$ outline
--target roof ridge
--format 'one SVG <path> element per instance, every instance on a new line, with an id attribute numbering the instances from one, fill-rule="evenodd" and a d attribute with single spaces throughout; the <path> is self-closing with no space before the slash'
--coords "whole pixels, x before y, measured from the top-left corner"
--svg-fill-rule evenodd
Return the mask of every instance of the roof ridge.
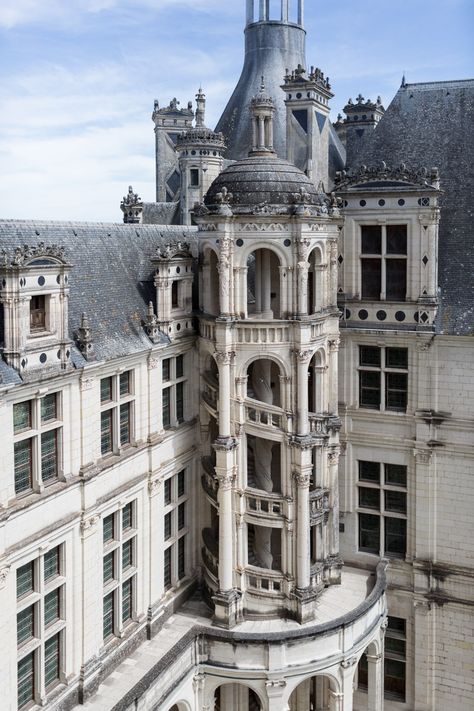
<path id="1" fill-rule="evenodd" d="M 197 227 L 184 225 L 133 224 L 93 221 L 73 221 L 51 220 L 20 219 L 10 218 L 0 218 L 0 224 L 6 224 L 10 225 L 14 224 L 31 226 L 68 227 L 102 227 L 127 229 L 138 229 L 149 228 L 173 231 L 188 231 L 193 232 L 197 231 Z"/>
<path id="2" fill-rule="evenodd" d="M 467 86 L 465 85 L 474 87 L 474 78 L 470 78 L 468 79 L 450 80 L 446 80 L 426 82 L 405 83 L 401 86 L 399 90 L 410 88 L 415 88 L 419 87 L 428 88 L 441 88 L 448 87 Z"/>

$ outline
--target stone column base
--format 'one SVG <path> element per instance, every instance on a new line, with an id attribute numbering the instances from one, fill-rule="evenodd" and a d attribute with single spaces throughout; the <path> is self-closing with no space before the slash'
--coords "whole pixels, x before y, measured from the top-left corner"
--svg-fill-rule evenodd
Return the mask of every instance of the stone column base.
<path id="1" fill-rule="evenodd" d="M 304 589 L 296 588 L 293 594 L 296 605 L 295 606 L 295 612 L 296 620 L 301 624 L 309 622 L 315 619 L 316 609 L 316 601 L 319 596 L 319 592 L 309 587 Z"/>
<path id="2" fill-rule="evenodd" d="M 242 597 L 240 593 L 236 590 L 229 590 L 231 591 L 217 592 L 212 599 L 215 605 L 214 616 L 214 623 L 219 626 L 230 629 L 243 620 Z"/>
<path id="3" fill-rule="evenodd" d="M 342 559 L 337 555 L 333 556 L 329 556 L 325 563 L 325 571 L 327 579 L 330 584 L 341 584 L 341 575 L 343 564 Z"/>

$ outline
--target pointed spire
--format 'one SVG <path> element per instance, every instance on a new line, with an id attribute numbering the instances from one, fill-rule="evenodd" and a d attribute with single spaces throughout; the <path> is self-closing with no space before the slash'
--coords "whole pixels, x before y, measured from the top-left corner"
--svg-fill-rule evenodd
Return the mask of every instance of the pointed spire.
<path id="1" fill-rule="evenodd" d="M 144 322 L 144 327 L 145 331 L 152 342 L 155 343 L 159 342 L 161 335 L 159 329 L 158 319 L 155 314 L 152 300 L 148 303 L 146 316 Z"/>
<path id="2" fill-rule="evenodd" d="M 404 72 L 402 78 L 401 83 L 401 87 L 405 87 L 406 85 L 406 81 L 405 74 Z"/>
<path id="3" fill-rule="evenodd" d="M 205 127 L 205 115 L 206 101 L 206 97 L 202 90 L 201 85 L 196 95 L 196 104 L 195 123 L 196 127 L 200 128 Z"/>

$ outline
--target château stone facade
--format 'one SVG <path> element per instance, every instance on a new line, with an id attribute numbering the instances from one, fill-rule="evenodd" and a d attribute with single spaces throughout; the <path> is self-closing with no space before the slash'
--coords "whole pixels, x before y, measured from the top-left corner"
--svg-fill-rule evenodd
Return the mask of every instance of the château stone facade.
<path id="1" fill-rule="evenodd" d="M 0 476 L 0 611 L 2 709 L 131 711 L 466 711 L 474 706 L 472 475 L 474 456 L 474 252 L 471 241 L 474 80 L 402 85 L 390 106 L 358 96 L 333 125 L 329 118 L 332 87 L 321 69 L 306 64 L 303 0 L 282 0 L 277 18 L 271 2 L 246 0 L 246 57 L 240 80 L 215 130 L 206 127 L 204 91 L 183 109 L 175 97 L 167 107 L 154 104 L 157 175 L 156 202 L 145 202 L 130 186 L 121 204 L 124 224 L 56 223 L 4 220 L 0 224 L 0 335 L 0 430 L 4 453 Z"/>

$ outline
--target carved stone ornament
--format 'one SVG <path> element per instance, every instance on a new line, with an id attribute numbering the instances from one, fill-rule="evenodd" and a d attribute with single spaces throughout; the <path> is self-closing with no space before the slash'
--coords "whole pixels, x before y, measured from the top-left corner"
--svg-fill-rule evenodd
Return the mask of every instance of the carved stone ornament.
<path id="1" fill-rule="evenodd" d="M 261 224 L 253 223 L 238 224 L 238 231 L 243 232 L 288 232 L 289 230 L 288 226 L 278 223 L 265 223 Z"/>
<path id="2" fill-rule="evenodd" d="M 267 680 L 265 681 L 265 685 L 267 689 L 278 689 L 278 688 L 282 689 L 286 687 L 287 683 L 284 679 L 280 679 L 278 680 Z"/>
<path id="3" fill-rule="evenodd" d="M 11 566 L 6 566 L 0 569 L 0 589 L 2 589 L 5 587 L 6 581 L 10 572 L 11 568 Z"/>
<path id="4" fill-rule="evenodd" d="M 96 357 L 92 335 L 92 332 L 88 318 L 86 314 L 82 313 L 80 324 L 76 334 L 76 338 L 77 344 L 83 358 L 89 362 L 94 361 Z"/>
<path id="5" fill-rule="evenodd" d="M 298 362 L 304 364 L 304 363 L 308 363 L 310 361 L 313 354 L 313 350 L 302 350 L 296 349 L 298 350 L 294 350 L 294 353 L 296 358 Z"/>
<path id="6" fill-rule="evenodd" d="M 92 389 L 94 384 L 93 380 L 89 378 L 81 378 L 80 381 L 80 387 L 81 391 L 87 391 Z"/>
<path id="7" fill-rule="evenodd" d="M 153 479 L 155 480 L 150 480 L 148 483 L 148 491 L 150 496 L 152 497 L 158 494 L 160 490 L 161 486 L 161 480 L 157 479 Z"/>
<path id="8" fill-rule="evenodd" d="M 231 351 L 231 352 L 214 352 L 214 358 L 219 365 L 232 365 L 233 361 L 235 357 L 235 352 Z"/>
<path id="9" fill-rule="evenodd" d="M 345 659 L 341 662 L 341 667 L 344 669 L 350 668 L 356 664 L 358 660 L 356 656 Z"/>
<path id="10" fill-rule="evenodd" d="M 43 242 L 39 242 L 37 246 L 31 246 L 25 245 L 17 247 L 14 251 L 13 257 L 11 259 L 11 266 L 23 266 L 28 262 L 40 258 L 48 258 L 48 257 L 66 264 L 65 255 L 65 247 L 54 244 L 48 246 Z M 4 266 L 7 266 L 8 260 L 7 252 L 2 249 L 3 261 Z"/>
<path id="11" fill-rule="evenodd" d="M 330 352 L 334 353 L 339 351 L 339 349 L 341 341 L 339 337 L 334 338 L 330 339 L 328 343 Z"/>
<path id="12" fill-rule="evenodd" d="M 336 190 L 375 181 L 393 181 L 439 189 L 439 172 L 438 168 L 434 167 L 429 171 L 425 168 L 415 169 L 409 169 L 405 163 L 401 163 L 398 167 L 391 168 L 383 160 L 380 165 L 369 167 L 362 165 L 356 170 L 351 172 L 341 171 L 336 173 L 335 180 Z"/>
<path id="13" fill-rule="evenodd" d="M 219 489 L 222 489 L 224 491 L 232 489 L 234 483 L 236 478 L 236 472 L 233 470 L 228 471 L 216 472 L 216 477 L 219 484 Z"/>
<path id="14" fill-rule="evenodd" d="M 207 232 L 216 232 L 218 229 L 218 225 L 214 223 L 200 223 L 198 227 L 198 231 Z"/>
<path id="15" fill-rule="evenodd" d="M 145 331 L 152 342 L 155 343 L 160 342 L 161 336 L 159 329 L 159 323 L 158 318 L 155 313 L 153 303 L 150 301 L 148 305 L 147 310 L 146 316 L 144 320 L 144 327 Z"/>
<path id="16" fill-rule="evenodd" d="M 203 690 L 205 686 L 206 676 L 202 673 L 197 673 L 193 678 L 193 688 L 194 692 Z"/>
<path id="17" fill-rule="evenodd" d="M 193 255 L 190 254 L 190 247 L 189 243 L 185 242 L 178 241 L 178 242 L 166 244 L 164 247 L 159 247 L 156 254 L 155 259 L 162 260 L 171 260 L 177 257 L 184 257 L 189 258 Z"/>
<path id="18" fill-rule="evenodd" d="M 336 465 L 339 463 L 339 459 L 340 455 L 339 451 L 333 451 L 328 451 L 328 463 L 331 465 Z"/>
<path id="19" fill-rule="evenodd" d="M 310 485 L 310 472 L 302 472 L 295 470 L 293 472 L 293 477 L 299 488 L 308 488 Z"/>
<path id="20" fill-rule="evenodd" d="M 92 533 L 95 529 L 100 519 L 100 515 L 96 514 L 88 518 L 84 518 L 80 523 L 80 528 L 82 536 Z"/>
<path id="21" fill-rule="evenodd" d="M 417 463 L 422 464 L 430 464 L 432 457 L 432 451 L 428 450 L 414 450 L 414 455 Z"/>
<path id="22" fill-rule="evenodd" d="M 206 207 L 204 203 L 200 203 L 196 202 L 193 208 L 193 212 L 196 217 L 204 217 L 208 215 L 210 210 Z"/>

